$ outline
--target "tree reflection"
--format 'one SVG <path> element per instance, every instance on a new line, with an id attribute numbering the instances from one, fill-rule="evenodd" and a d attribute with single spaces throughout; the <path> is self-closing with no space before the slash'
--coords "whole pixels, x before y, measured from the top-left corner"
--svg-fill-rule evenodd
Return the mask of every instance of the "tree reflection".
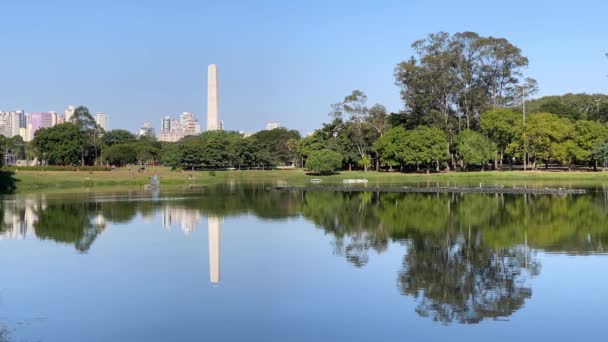
<path id="1" fill-rule="evenodd" d="M 37 212 L 37 221 L 34 225 L 37 238 L 50 239 L 58 242 L 74 244 L 75 248 L 81 252 L 85 252 L 90 248 L 98 234 L 100 227 L 93 224 L 91 215 L 96 211 L 93 210 L 94 204 L 90 203 L 62 203 L 53 203 L 46 206 Z"/>
<path id="2" fill-rule="evenodd" d="M 533 255 L 524 248 L 493 249 L 485 247 L 478 237 L 466 237 L 460 234 L 455 236 L 448 233 L 445 238 L 437 240 L 429 237 L 413 239 L 410 244 L 398 277 L 398 285 L 402 294 L 409 295 L 417 299 L 419 304 L 416 310 L 420 315 L 445 323 L 457 322 L 462 323 L 477 323 L 486 318 L 507 317 L 523 306 L 525 300 L 531 297 L 532 291 L 527 281 L 529 277 L 539 273 L 540 265 Z"/>
<path id="3" fill-rule="evenodd" d="M 383 193 L 268 191 L 262 186 L 213 188 L 197 193 L 184 192 L 173 196 L 149 196 L 144 193 L 108 195 L 106 200 L 79 195 L 51 200 L 43 197 L 23 197 L 2 201 L 0 208 L 0 234 L 14 236 L 31 233 L 29 227 L 34 227 L 36 237 L 73 245 L 79 251 L 86 252 L 105 228 L 107 223 L 127 223 L 139 215 L 148 218 L 160 213 L 169 219 L 162 225 L 185 224 L 189 231 L 197 224 L 190 219 L 202 216 L 232 216 L 252 214 L 259 218 L 275 220 L 302 216 L 333 237 L 332 248 L 334 254 L 344 258 L 355 267 L 364 267 L 376 253 L 383 253 L 393 241 L 405 246 L 402 266 L 398 271 L 397 287 L 402 294 L 416 298 L 420 315 L 445 323 L 477 323 L 484 319 L 507 317 L 523 306 L 532 293 L 529 279 L 540 272 L 540 265 L 534 254 L 539 250 L 575 254 L 603 252 L 608 236 L 608 207 L 602 194 L 571 196 L 525 195 Z"/>

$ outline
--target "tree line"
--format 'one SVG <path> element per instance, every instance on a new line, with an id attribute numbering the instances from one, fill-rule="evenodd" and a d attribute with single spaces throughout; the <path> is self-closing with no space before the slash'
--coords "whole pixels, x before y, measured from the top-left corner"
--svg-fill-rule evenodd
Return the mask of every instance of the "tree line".
<path id="1" fill-rule="evenodd" d="M 236 132 L 214 131 L 186 137 L 175 143 L 160 142 L 148 137 L 138 137 L 125 130 L 104 131 L 98 126 L 86 107 L 78 107 L 71 122 L 37 130 L 32 143 L 26 144 L 17 138 L 0 140 L 7 147 L 1 152 L 38 159 L 44 165 L 84 165 L 107 164 L 116 165 L 161 163 L 174 168 L 263 168 L 292 165 L 323 173 L 340 169 L 425 171 L 486 169 L 523 164 L 534 169 L 554 163 L 569 167 L 580 164 L 596 167 L 608 161 L 608 95 L 570 94 L 529 100 L 538 90 L 537 82 L 524 74 L 529 61 L 519 48 L 504 38 L 486 37 L 473 32 L 448 33 L 439 32 L 412 43 L 413 55 L 396 65 L 394 75 L 404 105 L 402 111 L 390 114 L 382 104 L 368 105 L 364 91 L 355 90 L 330 107 L 330 121 L 303 139 L 297 131 L 283 128 L 261 131 L 247 137 Z"/>

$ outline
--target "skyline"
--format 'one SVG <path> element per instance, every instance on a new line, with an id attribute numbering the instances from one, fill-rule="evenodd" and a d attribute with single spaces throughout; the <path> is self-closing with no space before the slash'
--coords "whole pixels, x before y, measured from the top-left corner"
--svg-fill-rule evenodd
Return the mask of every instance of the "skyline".
<path id="1" fill-rule="evenodd" d="M 157 118 L 189 111 L 202 120 L 206 115 L 206 65 L 215 63 L 222 69 L 221 94 L 221 110 L 226 130 L 261 130 L 267 122 L 280 122 L 286 127 L 306 132 L 328 121 L 329 106 L 357 88 L 369 95 L 369 104 L 382 103 L 390 111 L 399 111 L 403 106 L 393 76 L 393 67 L 413 54 L 410 43 L 438 31 L 457 32 L 466 30 L 506 38 L 521 49 L 531 62 L 526 75 L 539 80 L 540 91 L 537 97 L 571 92 L 605 93 L 608 88 L 608 62 L 604 55 L 608 49 L 601 41 L 608 31 L 602 21 L 608 5 L 599 1 L 587 1 L 550 7 L 541 3 L 530 5 L 518 0 L 499 8 L 489 8 L 480 1 L 469 1 L 470 6 L 441 2 L 433 6 L 420 4 L 402 4 L 396 1 L 383 1 L 381 6 L 359 3 L 348 6 L 339 0 L 328 5 L 322 2 L 290 3 L 263 1 L 253 5 L 243 2 L 225 4 L 176 1 L 166 8 L 158 1 L 143 9 L 134 2 L 86 5 L 73 1 L 42 2 L 37 8 L 17 3 L 6 4 L 0 16 L 5 24 L 0 34 L 3 50 L 16 52 L 4 55 L 0 67 L 5 82 L 0 83 L 0 109 L 10 111 L 21 109 L 31 112 L 55 110 L 59 112 L 69 105 L 86 105 L 92 113 L 103 112 L 112 118 L 111 127 L 135 131 L 146 121 L 158 126 Z M 74 16 L 87 23 L 76 30 L 72 28 Z M 50 17 L 55 19 L 52 27 L 43 24 Z M 112 17 L 112 24 L 108 26 L 107 17 Z M 38 58 L 42 50 L 45 58 Z"/>

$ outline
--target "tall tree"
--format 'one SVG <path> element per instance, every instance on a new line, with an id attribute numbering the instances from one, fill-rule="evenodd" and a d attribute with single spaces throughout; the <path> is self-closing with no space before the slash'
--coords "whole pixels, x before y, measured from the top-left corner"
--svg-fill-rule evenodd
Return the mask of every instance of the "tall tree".
<path id="1" fill-rule="evenodd" d="M 498 162 L 496 166 L 501 169 L 505 152 L 508 146 L 512 141 L 516 133 L 518 127 L 522 125 L 522 115 L 510 109 L 502 109 L 498 108 L 486 112 L 481 115 L 480 126 L 481 132 L 490 138 L 497 146 Z"/>

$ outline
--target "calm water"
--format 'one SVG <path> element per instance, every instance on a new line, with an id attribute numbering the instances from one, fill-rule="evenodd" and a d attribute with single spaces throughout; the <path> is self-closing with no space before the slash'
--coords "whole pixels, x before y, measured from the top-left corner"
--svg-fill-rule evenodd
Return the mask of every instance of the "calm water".
<path id="1" fill-rule="evenodd" d="M 574 196 L 517 196 L 489 195 L 266 192 L 260 187 L 149 194 L 144 192 L 5 197 L 1 203 L 0 264 L 0 341 L 418 341 L 422 340 L 479 341 L 540 341 L 603 340 L 608 314 L 607 280 L 608 200 L 603 192 Z"/>

